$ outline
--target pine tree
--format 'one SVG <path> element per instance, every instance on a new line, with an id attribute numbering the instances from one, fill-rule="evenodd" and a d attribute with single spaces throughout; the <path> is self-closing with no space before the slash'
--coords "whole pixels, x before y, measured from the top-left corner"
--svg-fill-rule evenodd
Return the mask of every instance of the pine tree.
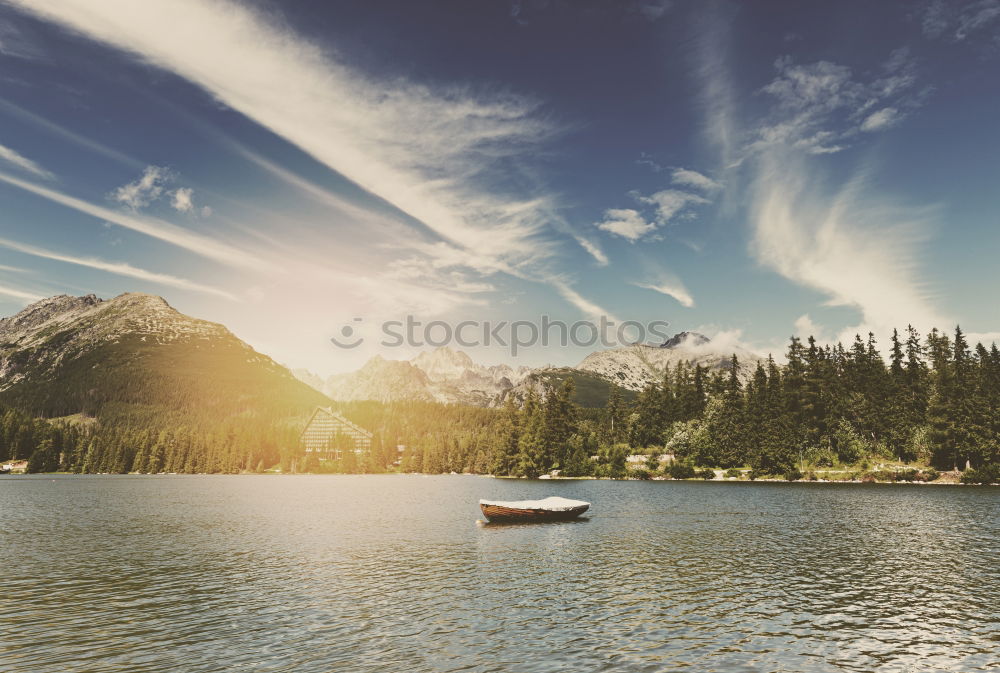
<path id="1" fill-rule="evenodd" d="M 620 442 L 625 433 L 625 406 L 620 390 L 618 386 L 611 386 L 609 397 L 605 408 L 603 430 L 605 443 L 610 444 L 614 444 Z"/>
<path id="2" fill-rule="evenodd" d="M 512 396 L 507 396 L 496 435 L 498 440 L 493 452 L 493 459 L 490 470 L 494 475 L 511 475 L 516 466 L 519 449 L 520 425 L 520 414 Z"/>
<path id="3" fill-rule="evenodd" d="M 543 415 L 537 396 L 532 390 L 528 392 L 522 410 L 522 431 L 519 438 L 519 447 L 517 461 L 514 474 L 530 478 L 537 478 L 545 469 L 544 461 L 546 448 L 545 443 L 545 427 Z"/>
<path id="4" fill-rule="evenodd" d="M 663 418 L 662 392 L 656 383 L 650 383 L 639 395 L 636 404 L 636 416 L 635 421 L 632 425 L 630 442 L 631 446 L 638 448 L 644 448 L 662 444 L 664 427 Z"/>

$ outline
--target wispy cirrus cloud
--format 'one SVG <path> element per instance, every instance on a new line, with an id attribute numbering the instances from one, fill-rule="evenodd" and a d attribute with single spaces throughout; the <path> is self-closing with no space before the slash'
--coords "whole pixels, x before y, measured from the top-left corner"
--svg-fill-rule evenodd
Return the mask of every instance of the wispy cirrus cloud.
<path id="1" fill-rule="evenodd" d="M 751 140 L 744 145 L 742 161 L 752 154 L 780 146 L 785 146 L 814 155 L 837 153 L 850 146 L 859 132 L 885 131 L 902 121 L 909 112 L 921 106 L 928 90 L 914 90 L 917 81 L 915 60 L 906 48 L 894 50 L 882 65 L 878 75 L 865 81 L 856 78 L 849 67 L 828 61 L 800 64 L 785 56 L 775 62 L 776 78 L 759 90 L 774 102 L 768 119 L 752 127 Z"/>
<path id="2" fill-rule="evenodd" d="M 828 304 L 856 308 L 861 314 L 861 324 L 845 329 L 839 337 L 848 338 L 858 331 L 884 332 L 911 322 L 923 328 L 942 323 L 943 317 L 936 309 L 918 271 L 921 247 L 933 228 L 935 208 L 902 205 L 864 189 L 871 171 L 863 165 L 846 184 L 830 189 L 820 159 L 825 154 L 840 152 L 858 140 L 857 133 L 883 131 L 901 122 L 907 110 L 913 110 L 922 103 L 921 93 L 916 93 L 915 63 L 905 48 L 893 51 L 877 76 L 864 82 L 855 78 L 848 67 L 825 61 L 800 65 L 785 57 L 776 63 L 778 77 L 761 90 L 775 102 L 766 122 L 755 129 L 755 139 L 746 147 L 752 158 L 746 169 L 753 175 L 750 195 L 753 227 L 750 251 L 757 260 L 791 280 L 826 294 Z"/>
<path id="3" fill-rule="evenodd" d="M 143 164 L 136 159 L 58 124 L 54 123 L 38 114 L 24 109 L 8 101 L 0 100 L 0 111 L 43 130 L 50 135 L 60 138 L 83 148 L 134 168 L 141 168 Z"/>
<path id="4" fill-rule="evenodd" d="M 671 174 L 671 179 L 674 184 L 693 188 L 708 192 L 716 191 L 722 188 L 721 183 L 697 171 L 683 168 L 675 168 Z"/>
<path id="5" fill-rule="evenodd" d="M 756 91 L 769 103 L 762 118 L 737 105 L 739 98 L 723 49 L 700 49 L 696 71 L 703 79 L 703 100 L 713 106 L 707 110 L 707 138 L 720 149 L 720 169 L 740 187 L 726 193 L 750 214 L 749 253 L 759 263 L 797 284 L 824 294 L 826 305 L 854 307 L 860 315 L 860 324 L 841 329 L 840 338 L 852 337 L 857 330 L 881 333 L 912 322 L 922 328 L 947 322 L 919 270 L 923 245 L 934 230 L 938 211 L 932 206 L 910 206 L 863 187 L 873 176 L 872 167 L 862 164 L 845 184 L 832 184 L 825 168 L 826 155 L 842 152 L 872 134 L 900 124 L 922 104 L 930 89 L 918 85 L 917 63 L 907 48 L 896 49 L 870 77 L 858 77 L 847 66 L 829 61 L 798 63 L 786 56 L 775 61 L 775 77 Z M 703 25 L 699 45 L 725 45 L 730 27 L 722 16 Z M 796 321 L 796 332 L 819 329 L 807 314 Z"/>
<path id="6" fill-rule="evenodd" d="M 638 287 L 661 293 L 674 299 L 683 306 L 687 308 L 694 308 L 695 302 L 690 293 L 680 280 L 675 278 L 660 278 L 655 281 L 645 282 L 633 282 L 632 284 Z"/>
<path id="7" fill-rule="evenodd" d="M 950 321 L 937 309 L 919 271 L 920 250 L 932 230 L 937 213 L 933 207 L 907 207 L 868 192 L 864 186 L 869 176 L 862 170 L 853 180 L 831 193 L 801 155 L 773 154 L 761 159 L 754 186 L 751 252 L 759 262 L 795 282 L 825 294 L 827 305 L 854 307 L 860 312 L 862 324 L 846 328 L 839 337 L 850 339 L 855 332 L 873 331 L 880 334 L 910 323 L 924 330 Z"/>
<path id="8" fill-rule="evenodd" d="M 110 262 L 94 258 L 61 253 L 35 246 L 0 238 L 0 247 L 31 256 L 90 268 L 105 272 L 176 288 L 210 294 L 234 301 L 238 298 L 224 290 L 172 275 L 149 271 L 123 262 Z"/>
<path id="9" fill-rule="evenodd" d="M 31 302 L 38 301 L 44 298 L 44 296 L 31 291 L 6 285 L 0 284 L 0 296 L 10 297 L 22 301 Z"/>
<path id="10" fill-rule="evenodd" d="M 547 278 L 548 283 L 554 288 L 560 296 L 579 310 L 584 315 L 592 319 L 596 319 L 602 316 L 617 322 L 618 318 L 612 313 L 608 311 L 596 303 L 588 299 L 575 290 L 569 282 L 562 278 L 556 277 Z"/>
<path id="11" fill-rule="evenodd" d="M 422 223 L 479 268 L 484 254 L 493 258 L 488 267 L 538 278 L 545 275 L 536 267 L 546 260 L 544 240 L 552 234 L 541 195 L 491 187 L 511 183 L 531 149 L 551 136 L 553 129 L 538 113 L 536 101 L 506 92 L 471 86 L 429 86 L 402 79 L 375 79 L 352 69 L 284 25 L 245 5 L 218 0 L 148 0 L 139 11 L 129 0 L 9 0 L 14 6 L 184 77 L 227 106 L 243 114 L 298 147 L 322 163 Z M 184 16 L 185 32 L 164 31 L 161 26 L 173 23 Z M 447 257 L 459 266 L 465 262 L 459 254 Z"/>
<path id="12" fill-rule="evenodd" d="M 591 240 L 577 234 L 573 234 L 574 238 L 583 249 L 590 254 L 599 266 L 607 266 L 609 263 L 609 259 L 600 246 Z"/>
<path id="13" fill-rule="evenodd" d="M 0 144 L 0 160 L 21 170 L 42 178 L 47 180 L 51 180 L 55 178 L 54 174 L 42 167 L 34 161 L 25 157 L 16 151 L 4 145 Z"/>
<path id="14" fill-rule="evenodd" d="M 876 111 L 867 116 L 860 126 L 860 131 L 871 132 L 884 130 L 896 125 L 902 120 L 902 116 L 897 108 L 891 107 L 887 107 Z"/>
<path id="15" fill-rule="evenodd" d="M 975 0 L 963 3 L 934 0 L 923 5 L 922 27 L 925 35 L 932 38 L 945 37 L 958 41 L 962 41 L 997 22 L 1000 18 L 1000 0 Z"/>
<path id="16" fill-rule="evenodd" d="M 25 33 L 23 29 L 8 20 L 0 19 L 0 55 L 8 56 L 28 60 L 37 60 L 45 58 L 45 52 L 34 38 Z"/>
<path id="17" fill-rule="evenodd" d="M 14 186 L 33 194 L 77 211 L 165 242 L 201 256 L 229 265 L 260 270 L 274 270 L 273 265 L 257 254 L 204 235 L 193 232 L 157 218 L 114 210 L 100 206 L 53 189 L 0 172 L 0 181 Z"/>

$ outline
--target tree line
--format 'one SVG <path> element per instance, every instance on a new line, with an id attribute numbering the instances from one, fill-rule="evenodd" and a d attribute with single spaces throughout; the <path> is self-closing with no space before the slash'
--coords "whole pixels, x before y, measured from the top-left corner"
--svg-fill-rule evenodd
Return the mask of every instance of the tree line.
<path id="1" fill-rule="evenodd" d="M 572 382 L 567 380 L 559 390 L 548 389 L 542 398 L 530 394 L 521 406 L 507 405 L 498 426 L 490 469 L 495 473 L 532 477 L 556 468 L 569 476 L 589 474 L 613 476 L 623 473 L 623 455 L 633 452 L 666 453 L 692 465 L 717 468 L 750 467 L 756 474 L 777 475 L 790 474 L 806 464 L 817 466 L 852 465 L 867 460 L 916 461 L 943 470 L 971 468 L 990 471 L 1000 462 L 1000 350 L 980 344 L 971 349 L 960 327 L 950 336 L 935 329 L 924 339 L 910 326 L 903 337 L 894 330 L 886 361 L 872 333 L 846 347 L 841 344 L 821 346 L 813 339 L 791 338 L 784 365 L 771 358 L 757 364 L 751 376 L 741 376 L 741 366 L 734 354 L 725 369 L 709 370 L 683 363 L 664 371 L 661 379 L 644 388 L 633 406 L 625 406 L 616 390 L 598 415 L 585 415 L 572 402 Z"/>
<path id="2" fill-rule="evenodd" d="M 304 456 L 297 438 L 308 415 L 291 416 L 284 407 L 228 415 L 221 420 L 211 413 L 137 413 L 135 406 L 104 405 L 96 421 L 44 420 L 18 408 L 0 408 L 0 458 L 29 459 L 29 471 L 106 472 L 197 472 L 230 473 L 279 468 L 283 471 L 378 472 L 396 470 L 433 473 L 465 472 L 534 477 L 558 468 L 564 476 L 624 476 L 626 455 L 669 453 L 685 466 L 724 468 L 749 467 L 757 474 L 784 475 L 803 466 L 851 465 L 870 460 L 897 460 L 929 465 L 940 470 L 972 468 L 990 474 L 1000 462 L 1000 350 L 970 345 L 960 328 L 950 335 L 934 330 L 923 339 L 911 326 L 903 336 L 894 331 L 885 359 L 873 335 L 857 339 L 848 347 L 792 338 L 783 365 L 768 357 L 748 373 L 733 355 L 725 368 L 711 370 L 682 362 L 664 372 L 629 404 L 615 386 L 602 409 L 581 408 L 576 402 L 572 377 L 496 409 L 422 402 L 353 402 L 336 405 L 346 417 L 375 433 L 371 452 L 364 456 L 347 455 L 338 463 L 321 462 Z"/>

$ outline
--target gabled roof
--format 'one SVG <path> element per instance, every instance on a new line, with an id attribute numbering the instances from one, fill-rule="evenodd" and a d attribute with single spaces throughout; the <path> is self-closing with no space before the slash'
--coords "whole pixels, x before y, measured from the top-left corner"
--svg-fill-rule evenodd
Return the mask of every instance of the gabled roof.
<path id="1" fill-rule="evenodd" d="M 300 434 L 300 438 L 310 426 L 318 414 L 323 413 L 336 419 L 353 430 L 366 436 L 370 439 L 373 437 L 373 433 L 366 429 L 350 421 L 340 414 L 329 407 L 317 407 L 312 414 Z"/>

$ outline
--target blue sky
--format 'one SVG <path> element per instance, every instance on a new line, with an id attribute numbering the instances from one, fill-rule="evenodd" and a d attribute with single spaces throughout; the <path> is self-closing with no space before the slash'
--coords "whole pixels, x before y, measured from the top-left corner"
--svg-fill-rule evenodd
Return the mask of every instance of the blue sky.
<path id="1" fill-rule="evenodd" d="M 1000 1 L 838 3 L 523 0 L 272 2 L 201 0 L 0 0 L 0 313 L 11 314 L 42 295 L 143 291 L 162 295 L 183 312 L 219 322 L 278 361 L 324 373 L 353 369 L 370 356 L 406 357 L 409 351 L 380 349 L 373 337 L 353 351 L 334 348 L 327 339 L 359 316 L 363 331 L 411 313 L 424 321 L 578 319 L 662 320 L 765 352 L 781 352 L 792 333 L 834 340 L 871 330 L 884 339 L 894 326 L 962 328 L 987 341 L 1000 331 L 995 293 L 1000 211 Z M 591 349 L 550 347 L 522 350 L 517 364 L 574 364 Z M 487 362 L 510 360 L 502 350 L 481 349 L 472 355 Z"/>

